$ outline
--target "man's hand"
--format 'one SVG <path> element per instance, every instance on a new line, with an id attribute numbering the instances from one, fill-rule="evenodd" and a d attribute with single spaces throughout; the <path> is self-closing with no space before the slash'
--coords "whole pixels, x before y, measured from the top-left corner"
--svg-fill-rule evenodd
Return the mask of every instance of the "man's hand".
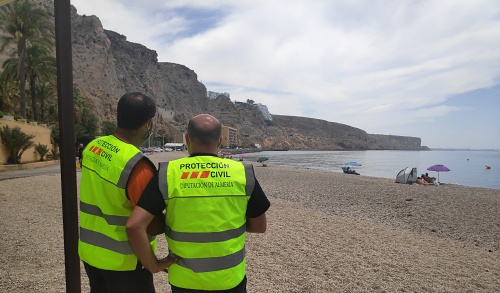
<path id="1" fill-rule="evenodd" d="M 169 266 L 176 261 L 171 260 L 167 261 L 165 259 L 159 260 L 156 257 L 150 246 L 149 239 L 146 230 L 155 217 L 144 209 L 138 206 L 136 206 L 128 220 L 126 226 L 126 230 L 128 238 L 134 252 L 142 264 L 150 271 L 154 273 L 164 270 Z"/>
<path id="2" fill-rule="evenodd" d="M 170 266 L 178 261 L 178 259 L 177 257 L 173 258 L 169 256 L 166 257 L 157 261 L 157 267 L 158 271 L 156 272 L 163 271 L 168 273 L 168 267 L 170 267 Z M 152 273 L 154 273 L 153 271 Z"/>

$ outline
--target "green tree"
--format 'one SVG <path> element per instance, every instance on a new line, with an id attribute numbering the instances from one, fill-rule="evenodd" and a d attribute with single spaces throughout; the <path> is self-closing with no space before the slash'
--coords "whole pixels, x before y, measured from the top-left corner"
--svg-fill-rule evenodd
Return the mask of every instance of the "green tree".
<path id="1" fill-rule="evenodd" d="M 37 104 L 37 91 L 36 89 L 37 81 L 42 81 L 55 80 L 56 76 L 56 60 L 51 54 L 51 50 L 47 47 L 36 44 L 29 47 L 28 50 L 26 63 L 28 76 L 29 76 L 30 92 L 32 100 L 33 120 L 36 121 L 40 121 L 39 118 Z"/>
<path id="2" fill-rule="evenodd" d="M 56 98 L 56 89 L 53 84 L 54 83 L 48 82 L 42 83 L 37 83 L 35 88 L 36 96 L 40 102 L 40 121 L 44 123 L 47 122 L 46 111 L 47 104 L 52 105 L 57 103 Z M 57 117 L 57 112 L 56 115 L 55 117 Z M 50 121 L 55 122 L 56 121 Z M 57 105 L 56 108 L 57 110 Z"/>
<path id="3" fill-rule="evenodd" d="M 11 128 L 10 129 L 8 125 L 4 125 L 0 131 L 0 136 L 3 142 L 6 146 L 9 152 L 8 163 L 15 164 L 19 164 L 22 155 L 26 150 L 34 145 L 33 140 L 34 136 L 26 134 L 18 127 Z"/>
<path id="4" fill-rule="evenodd" d="M 53 101 L 52 99 L 49 99 L 46 103 L 44 107 L 45 109 L 45 117 L 43 121 L 49 124 L 58 124 L 59 120 L 58 111 L 58 105 L 57 100 Z M 56 94 L 54 93 L 55 100 L 57 98 Z"/>
<path id="5" fill-rule="evenodd" d="M 75 120 L 75 140 L 81 142 L 85 144 L 89 142 L 97 136 L 98 132 L 97 116 L 93 113 L 87 101 L 77 93 L 74 96 Z"/>
<path id="6" fill-rule="evenodd" d="M 114 122 L 110 121 L 105 121 L 102 123 L 102 127 L 101 131 L 103 135 L 110 135 L 114 133 L 115 131 L 116 126 Z"/>
<path id="7" fill-rule="evenodd" d="M 39 116 L 37 96 L 37 81 L 47 81 L 56 79 L 56 60 L 51 54 L 51 50 L 43 45 L 35 44 L 28 47 L 25 65 L 26 65 L 26 70 L 29 80 L 33 120 L 36 121 L 40 121 Z M 3 65 L 4 70 L 2 74 L 7 80 L 17 80 L 17 67 L 19 62 L 19 58 L 13 57 L 6 60 Z"/>
<path id="8" fill-rule="evenodd" d="M 18 57 L 18 61 L 16 73 L 17 73 L 20 102 L 20 113 L 23 118 L 26 118 L 26 86 L 27 74 L 25 65 L 27 56 L 27 49 L 30 44 L 40 43 L 46 45 L 53 45 L 54 33 L 54 28 L 47 13 L 41 9 L 37 8 L 30 0 L 19 0 L 11 3 L 0 8 L 0 31 L 4 32 L 0 37 L 0 51 L 4 51 L 10 44 L 14 44 L 16 48 L 15 53 Z"/>
<path id="9" fill-rule="evenodd" d="M 5 113 L 10 113 L 15 114 L 16 104 L 19 100 L 18 89 L 15 81 L 9 78 L 5 71 L 0 75 L 0 109 Z"/>
<path id="10" fill-rule="evenodd" d="M 51 129 L 51 138 L 53 142 L 57 145 L 59 145 L 60 141 L 59 132 L 59 127 L 57 123 L 56 125 L 52 126 Z"/>

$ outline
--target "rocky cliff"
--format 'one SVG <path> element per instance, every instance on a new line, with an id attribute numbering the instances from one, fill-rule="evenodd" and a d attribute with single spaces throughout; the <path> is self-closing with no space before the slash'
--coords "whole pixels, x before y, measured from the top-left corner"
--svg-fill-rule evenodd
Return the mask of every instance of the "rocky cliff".
<path id="1" fill-rule="evenodd" d="M 75 91 L 88 100 L 101 120 L 114 120 L 117 101 L 122 94 L 128 91 L 142 91 L 155 98 L 159 107 L 158 131 L 166 134 L 171 137 L 175 137 L 175 129 L 184 127 L 187 119 L 193 114 L 207 112 L 209 100 L 205 97 L 206 89 L 204 85 L 198 81 L 196 73 L 183 65 L 171 63 L 161 63 L 157 61 L 157 53 L 139 44 L 128 42 L 125 36 L 103 29 L 102 25 L 96 16 L 79 16 L 73 8 L 72 15 L 73 55 L 74 87 Z"/>
<path id="2" fill-rule="evenodd" d="M 120 96 L 125 92 L 135 90 L 142 91 L 155 98 L 159 107 L 156 134 L 160 136 L 164 134 L 178 142 L 182 139 L 182 134 L 186 129 L 189 118 L 196 114 L 209 113 L 219 118 L 222 123 L 238 129 L 241 145 L 245 147 L 253 147 L 257 144 L 269 149 L 347 150 L 390 149 L 421 149 L 419 138 L 368 134 L 363 130 L 346 125 L 312 118 L 273 115 L 273 125 L 266 124 L 261 113 L 254 105 L 243 103 L 235 104 L 223 95 L 213 100 L 206 97 L 206 87 L 199 81 L 195 72 L 183 65 L 157 61 L 157 53 L 140 44 L 128 42 L 125 36 L 104 29 L 97 16 L 78 15 L 77 10 L 72 6 L 72 32 L 74 83 L 75 92 L 87 99 L 100 121 L 115 119 L 116 104 Z M 53 9 L 53 1 L 44 0 L 40 3 L 49 10 Z"/>

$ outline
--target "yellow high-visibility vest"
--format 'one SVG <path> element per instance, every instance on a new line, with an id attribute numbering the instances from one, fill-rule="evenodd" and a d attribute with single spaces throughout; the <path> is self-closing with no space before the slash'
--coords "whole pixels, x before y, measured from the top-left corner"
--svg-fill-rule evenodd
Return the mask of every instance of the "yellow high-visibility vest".
<path id="1" fill-rule="evenodd" d="M 176 160 L 161 164 L 159 174 L 159 186 L 166 204 L 166 229 L 165 233 L 170 254 L 179 258 L 178 262 L 169 267 L 169 281 L 172 285 L 183 288 L 201 290 L 225 290 L 234 288 L 244 279 L 246 267 L 245 247 L 246 229 L 246 213 L 248 202 L 255 185 L 255 179 L 252 165 L 212 156 L 196 156 Z"/>
<path id="2" fill-rule="evenodd" d="M 83 152 L 82 171 L 80 186 L 80 236 L 78 249 L 81 260 L 97 268 L 116 271 L 128 271 L 136 269 L 138 261 L 129 243 L 125 228 L 126 223 L 133 209 L 133 205 L 126 195 L 127 182 L 134 167 L 143 156 L 139 149 L 132 145 L 124 142 L 111 135 L 96 139 L 89 143 Z M 156 239 L 151 241 L 152 250 L 156 248 Z"/>

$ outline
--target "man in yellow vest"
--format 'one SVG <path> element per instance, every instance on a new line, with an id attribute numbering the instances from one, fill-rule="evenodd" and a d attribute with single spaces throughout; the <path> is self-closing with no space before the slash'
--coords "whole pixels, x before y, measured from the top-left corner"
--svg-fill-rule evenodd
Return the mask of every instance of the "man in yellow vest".
<path id="1" fill-rule="evenodd" d="M 123 95 L 119 100 L 117 108 L 117 127 L 114 134 L 98 138 L 89 143 L 83 151 L 82 170 L 80 185 L 80 228 L 79 253 L 89 279 L 91 292 L 132 293 L 155 292 L 152 275 L 149 271 L 144 268 L 135 255 L 129 243 L 125 228 L 126 222 L 143 191 L 156 171 L 154 164 L 144 156 L 139 149 L 142 142 L 151 134 L 153 126 L 153 118 L 156 113 L 156 105 L 154 100 L 143 93 L 133 92 Z M 156 224 L 158 231 L 148 230 L 149 234 L 155 235 L 163 232 L 164 219 L 155 219 L 151 228 Z M 156 243 L 153 236 L 148 238 L 148 246 L 154 251 Z"/>
<path id="2" fill-rule="evenodd" d="M 207 114 L 194 116 L 189 122 L 185 140 L 190 156 L 161 164 L 159 172 L 149 183 L 127 223 L 127 233 L 133 249 L 144 266 L 154 273 L 168 268 L 168 277 L 173 293 L 184 292 L 246 292 L 246 267 L 245 244 L 246 232 L 263 233 L 267 229 L 266 212 L 271 205 L 254 175 L 253 165 L 218 157 L 217 153 L 222 141 L 221 125 L 217 119 Z M 170 259 L 175 262 L 170 266 L 158 259 L 148 244 L 146 229 L 155 216 L 161 216 L 165 209 L 165 233 L 168 245 Z"/>

